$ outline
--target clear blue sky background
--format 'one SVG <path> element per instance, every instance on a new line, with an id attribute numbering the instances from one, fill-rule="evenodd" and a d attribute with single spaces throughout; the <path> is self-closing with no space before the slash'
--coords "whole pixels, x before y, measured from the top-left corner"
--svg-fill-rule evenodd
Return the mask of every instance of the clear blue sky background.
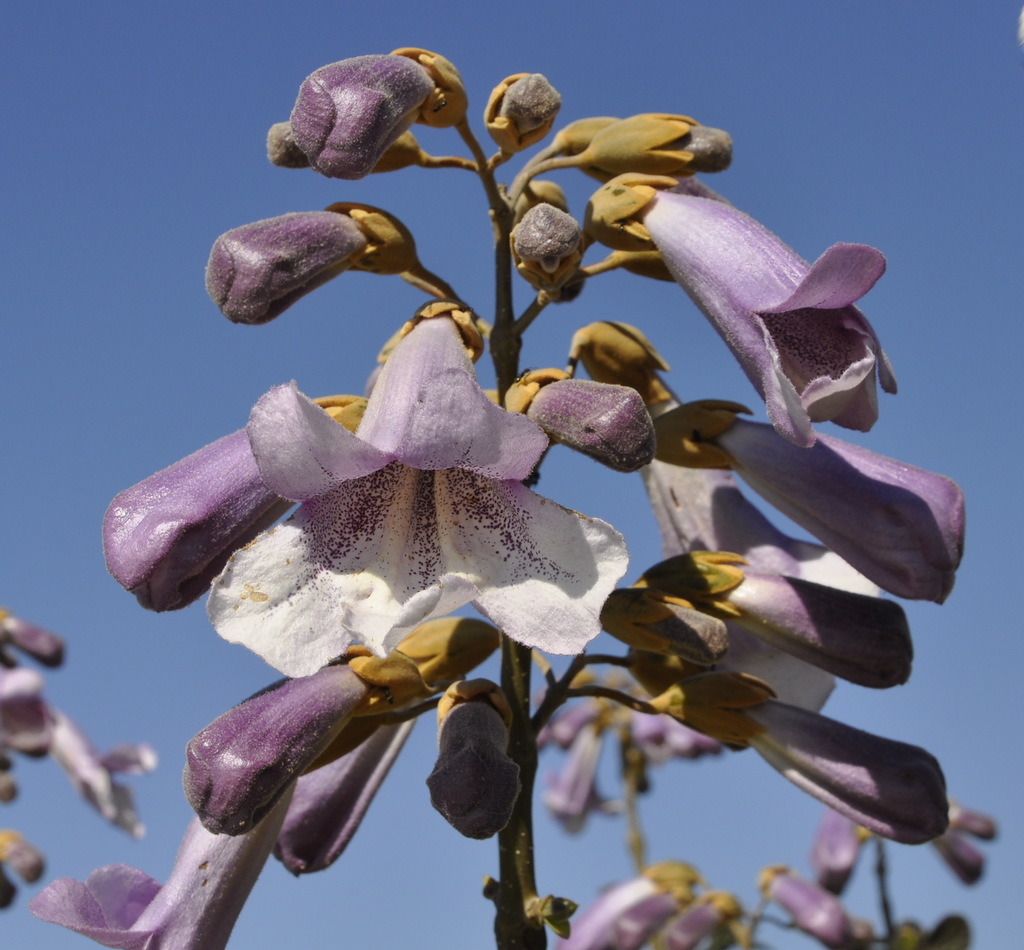
<path id="1" fill-rule="evenodd" d="M 1021 248 L 1024 58 L 1017 46 L 1015 2 L 629 2 L 412 3 L 40 2 L 3 13 L 0 50 L 4 112 L 2 261 L 4 498 L 1 602 L 68 637 L 69 663 L 48 677 L 48 698 L 80 721 L 99 746 L 148 739 L 163 757 L 157 773 L 134 782 L 148 835 L 139 843 L 106 826 L 72 793 L 52 762 L 17 761 L 21 798 L 0 814 L 48 853 L 50 876 L 82 877 L 99 865 L 126 861 L 163 880 L 189 815 L 178 781 L 186 740 L 221 712 L 275 677 L 260 661 L 213 634 L 201 605 L 173 615 L 148 615 L 106 575 L 98 539 L 102 513 L 115 492 L 244 423 L 250 406 L 270 386 L 296 377 L 310 394 L 359 390 L 380 344 L 423 300 L 402 282 L 347 274 L 265 328 L 231 326 L 205 297 L 202 272 L 212 240 L 224 230 L 263 217 L 349 199 L 386 206 L 414 229 L 423 259 L 487 312 L 490 234 L 477 181 L 465 173 L 409 170 L 349 185 L 269 166 L 263 154 L 266 127 L 287 117 L 300 81 L 318 65 L 411 44 L 442 52 L 460 67 L 477 117 L 492 86 L 515 71 L 543 71 L 564 96 L 563 119 L 652 111 L 683 112 L 733 133 L 736 162 L 713 185 L 811 259 L 836 240 L 872 243 L 888 255 L 889 271 L 863 304 L 898 370 L 900 395 L 882 398 L 882 420 L 861 444 L 954 477 L 968 493 L 967 557 L 948 605 L 908 605 L 918 655 L 911 683 L 883 694 L 841 685 L 828 712 L 860 727 L 926 746 L 942 759 L 952 794 L 1001 818 L 1002 834 L 980 888 L 961 888 L 928 848 L 896 849 L 892 859 L 896 912 L 931 924 L 947 909 L 967 912 L 983 948 L 1016 946 L 1024 848 L 1020 818 L 1020 559 L 1020 462 Z M 478 893 L 483 875 L 496 873 L 495 844 L 464 841 L 430 809 L 423 783 L 435 753 L 432 725 L 421 723 L 348 854 L 330 872 L 295 881 L 272 862 L 236 928 L 233 948 L 387 946 L 472 950 L 488 944 L 492 914 Z M 643 809 L 653 857 L 693 861 L 713 883 L 752 901 L 757 868 L 776 861 L 802 868 L 819 808 L 750 753 L 700 765 L 666 765 Z M 573 329 L 592 320 L 619 319 L 641 325 L 673 366 L 672 384 L 686 396 L 751 400 L 749 385 L 679 288 L 610 275 L 570 306 L 546 311 L 525 352 L 527 365 L 560 365 Z M 540 819 L 540 888 L 584 902 L 629 871 L 621 821 L 600 817 L 577 839 Z M 638 572 L 658 554 L 638 478 L 607 474 L 562 453 L 540 490 L 625 530 Z M 3 947 L 61 950 L 89 942 L 31 918 L 24 889 L 15 908 L 0 914 Z M 877 907 L 862 867 L 850 908 L 873 916 Z M 454 135 L 424 133 L 421 142 L 437 154 L 459 150 Z M 561 178 L 581 215 L 589 185 L 565 172 Z M 779 946 L 810 946 L 800 936 L 781 936 Z"/>

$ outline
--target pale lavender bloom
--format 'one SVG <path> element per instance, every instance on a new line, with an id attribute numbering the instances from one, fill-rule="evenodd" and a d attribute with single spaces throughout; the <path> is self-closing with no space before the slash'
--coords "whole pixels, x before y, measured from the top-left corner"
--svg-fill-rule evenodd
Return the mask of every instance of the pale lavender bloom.
<path id="1" fill-rule="evenodd" d="M 354 750 L 326 765 L 300 776 L 274 849 L 274 855 L 296 876 L 326 869 L 340 856 L 355 833 L 376 793 L 398 755 L 415 722 L 411 720 L 401 724 L 380 727 Z"/>
<path id="2" fill-rule="evenodd" d="M 735 459 L 738 474 L 769 503 L 815 536 L 864 575 L 888 591 L 902 597 L 942 602 L 951 590 L 963 548 L 964 520 L 963 495 L 952 480 L 823 435 L 810 449 L 800 449 L 777 435 L 769 426 L 739 419 L 715 441 Z"/>
<path id="3" fill-rule="evenodd" d="M 290 213 L 244 225 L 222 234 L 214 243 L 206 269 L 207 294 L 231 322 L 252 325 L 263 324 L 277 317 L 299 299 L 344 271 L 367 244 L 367 239 L 354 219 L 346 215 L 328 211 Z"/>
<path id="4" fill-rule="evenodd" d="M 977 838 L 984 840 L 993 840 L 997 834 L 997 825 L 995 819 L 988 815 L 962 806 L 957 802 L 951 800 L 949 814 L 951 828 L 963 831 Z"/>
<path id="5" fill-rule="evenodd" d="M 935 838 L 947 830 L 948 810 L 943 772 L 934 757 L 919 747 L 877 736 L 796 707 L 771 700 L 744 712 L 767 731 L 751 739 L 751 744 L 771 766 L 800 788 L 872 832 L 903 843 L 918 844 Z"/>
<path id="6" fill-rule="evenodd" d="M 775 874 L 768 887 L 768 896 L 791 914 L 797 927 L 817 939 L 826 947 L 840 950 L 848 945 L 852 934 L 850 922 L 842 905 L 834 895 L 791 872 Z"/>
<path id="7" fill-rule="evenodd" d="M 619 803 L 607 800 L 598 791 L 596 785 L 596 775 L 603 744 L 603 732 L 591 724 L 581 728 L 573 741 L 561 770 L 557 775 L 549 775 L 543 799 L 547 808 L 569 833 L 577 833 L 582 829 L 589 814 L 596 811 L 607 814 L 620 811 Z"/>
<path id="8" fill-rule="evenodd" d="M 815 871 L 817 883 L 826 890 L 837 895 L 843 891 L 856 865 L 861 850 L 861 836 L 854 822 L 830 808 L 825 811 L 815 836 L 810 857 L 810 862 Z"/>
<path id="9" fill-rule="evenodd" d="M 663 931 L 661 937 L 665 950 L 694 950 L 703 939 L 711 935 L 721 924 L 724 918 L 718 906 L 712 901 L 698 899 L 692 904 Z"/>
<path id="10" fill-rule="evenodd" d="M 142 837 L 144 829 L 135 812 L 131 789 L 113 780 L 113 774 L 123 764 L 127 764 L 129 773 L 153 771 L 157 763 L 156 753 L 147 744 L 138 744 L 130 754 L 126 745 L 119 746 L 110 757 L 100 755 L 77 725 L 57 709 L 48 706 L 52 729 L 49 754 L 65 772 L 78 793 L 108 821 L 125 830 L 134 838 Z"/>
<path id="11" fill-rule="evenodd" d="M 458 703 L 446 714 L 439 727 L 439 750 L 437 762 L 427 780 L 432 806 L 458 831 L 468 838 L 485 839 L 498 833 L 507 825 L 520 790 L 519 767 L 507 754 L 508 727 L 497 709 L 486 701 Z"/>
<path id="12" fill-rule="evenodd" d="M 623 911 L 612 924 L 610 947 L 616 950 L 638 950 L 666 924 L 679 907 L 678 901 L 669 893 L 657 893 L 637 903 Z"/>
<path id="13" fill-rule="evenodd" d="M 573 917 L 570 936 L 559 941 L 557 950 L 617 950 L 613 941 L 615 923 L 631 909 L 658 894 L 658 887 L 648 877 L 640 876 L 610 887 L 603 892 L 596 901 Z"/>
<path id="14" fill-rule="evenodd" d="M 580 379 L 566 379 L 552 382 L 542 387 L 528 406 L 527 415 L 555 439 L 617 471 L 633 472 L 652 461 L 655 450 L 655 434 L 650 417 L 638 392 L 633 388 Z"/>
<path id="15" fill-rule="evenodd" d="M 967 885 L 972 885 L 978 882 L 982 876 L 984 870 L 985 856 L 969 840 L 964 834 L 953 829 L 931 842 L 945 863 L 961 882 Z"/>
<path id="16" fill-rule="evenodd" d="M 526 417 L 500 409 L 480 390 L 457 328 L 448 316 L 421 321 L 395 348 L 377 382 L 356 435 L 344 429 L 291 385 L 273 388 L 254 408 L 247 432 L 265 485 L 279 495 L 305 502 L 290 520 L 238 551 L 212 589 L 208 609 L 215 628 L 227 640 L 244 644 L 287 675 L 307 675 L 358 641 L 383 656 L 420 622 L 446 615 L 469 602 L 513 639 L 546 652 L 576 654 L 600 631 L 600 607 L 625 570 L 628 558 L 622 536 L 606 523 L 562 508 L 522 486 L 548 443 L 545 433 Z"/>
<path id="17" fill-rule="evenodd" d="M 216 834 L 242 835 L 258 824 L 338 733 L 359 704 L 372 688 L 347 666 L 327 666 L 310 676 L 277 682 L 229 710 L 197 734 L 187 745 L 187 761 L 183 777 L 185 796 L 207 829 Z"/>
<path id="18" fill-rule="evenodd" d="M 51 740 L 51 723 L 47 705 L 41 695 L 44 684 L 42 677 L 35 671 L 22 668 L 17 668 L 10 670 L 0 669 L 0 750 L 11 749 L 32 755 L 46 754 Z"/>
<path id="19" fill-rule="evenodd" d="M 885 688 L 904 683 L 909 677 L 913 651 L 908 625 L 902 608 L 894 602 L 867 595 L 854 593 L 793 577 L 745 571 L 743 582 L 727 594 L 728 602 L 740 608 L 744 614 L 734 622 L 771 645 L 833 674 L 863 686 Z"/>
<path id="20" fill-rule="evenodd" d="M 103 542 L 108 571 L 147 608 L 159 611 L 183 608 L 205 593 L 232 553 L 292 507 L 264 485 L 244 431 L 240 430 L 199 450 L 117 495 L 108 507 L 103 524 Z"/>
<path id="21" fill-rule="evenodd" d="M 857 244 L 834 244 L 811 266 L 760 224 L 720 199 L 663 191 L 653 199 L 642 219 L 672 273 L 721 335 L 766 403 L 772 423 L 785 438 L 804 447 L 816 441 L 812 423 L 829 420 L 848 428 L 867 431 L 877 419 L 876 370 L 886 392 L 896 391 L 896 381 L 871 325 L 853 304 L 871 288 L 885 270 L 885 259 L 877 249 Z"/>
<path id="22" fill-rule="evenodd" d="M 552 742 L 564 750 L 569 748 L 582 728 L 593 722 L 601 712 L 601 705 L 595 700 L 584 700 L 561 706 L 556 713 L 542 728 L 537 736 L 538 747 L 543 748 Z"/>
<path id="23" fill-rule="evenodd" d="M 42 852 L 16 832 L 0 832 L 0 862 L 15 870 L 26 883 L 33 883 L 41 877 L 45 866 L 44 858 Z"/>
<path id="24" fill-rule="evenodd" d="M 411 58 L 388 54 L 372 54 L 347 59 L 319 68 L 303 82 L 290 118 L 294 140 L 308 158 L 313 169 L 328 177 L 353 180 L 368 175 L 390 145 L 413 124 L 422 105 L 435 88 L 426 70 Z"/>
<path id="25" fill-rule="evenodd" d="M 657 766 L 672 758 L 694 759 L 707 755 L 719 755 L 723 747 L 718 741 L 695 730 L 667 715 L 644 713 L 630 710 L 631 735 L 648 761 Z"/>
<path id="26" fill-rule="evenodd" d="M 60 666 L 63 660 L 64 644 L 62 639 L 49 631 L 28 622 L 7 612 L 0 608 L 0 658 L 3 654 L 3 648 L 9 645 L 14 646 L 44 665 L 51 667 Z"/>
<path id="27" fill-rule="evenodd" d="M 269 854 L 287 807 L 287 798 L 281 801 L 274 813 L 249 834 L 237 836 L 215 835 L 205 830 L 196 818 L 189 824 L 168 881 L 162 886 L 141 871 L 125 865 L 111 865 L 92 872 L 84 882 L 62 877 L 51 883 L 30 902 L 29 909 L 42 920 L 64 926 L 114 950 L 224 950 L 239 914 Z"/>

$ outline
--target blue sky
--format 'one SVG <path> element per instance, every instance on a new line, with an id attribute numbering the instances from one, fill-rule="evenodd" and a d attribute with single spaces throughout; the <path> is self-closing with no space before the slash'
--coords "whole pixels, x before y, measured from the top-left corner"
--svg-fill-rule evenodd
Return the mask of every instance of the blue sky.
<path id="1" fill-rule="evenodd" d="M 827 711 L 857 726 L 927 747 L 942 760 L 953 795 L 1000 818 L 1003 832 L 980 888 L 962 889 L 926 848 L 898 849 L 892 857 L 896 911 L 932 924 L 947 909 L 970 915 L 981 947 L 1014 945 L 1016 888 L 1024 873 L 1019 806 L 1019 612 L 1003 599 L 1019 587 L 1012 544 L 1022 525 L 1011 413 L 1020 402 L 1023 55 L 1016 44 L 1017 4 L 1006 2 L 740 2 L 484 4 L 193 2 L 161 4 L 43 2 L 5 13 L 0 66 L 8 144 L 3 151 L 3 442 L 6 452 L 2 603 L 68 638 L 68 663 L 48 678 L 48 698 L 83 724 L 99 746 L 148 739 L 163 757 L 157 773 L 134 782 L 148 835 L 138 843 L 107 827 L 75 797 L 51 762 L 17 761 L 21 797 L 0 816 L 45 849 L 51 876 L 84 877 L 94 866 L 125 861 L 163 880 L 189 815 L 178 781 L 185 742 L 219 713 L 275 677 L 260 660 L 218 640 L 200 605 L 172 615 L 148 615 L 106 575 L 99 543 L 101 515 L 114 493 L 245 422 L 250 405 L 270 386 L 294 378 L 312 394 L 358 390 L 381 343 L 423 300 L 417 292 L 394 280 L 347 274 L 265 328 L 238 327 L 225 322 L 204 294 L 202 269 L 217 234 L 252 220 L 347 199 L 385 206 L 412 227 L 424 261 L 485 312 L 490 300 L 488 226 L 479 185 L 465 173 L 409 170 L 350 184 L 270 167 L 262 152 L 266 127 L 287 116 L 301 79 L 325 62 L 410 45 L 437 50 L 459 66 L 478 117 L 494 84 L 515 71 L 542 71 L 563 95 L 563 119 L 653 111 L 686 113 L 733 134 L 736 160 L 713 186 L 811 260 L 836 240 L 870 243 L 886 253 L 890 269 L 862 304 L 896 367 L 900 395 L 882 398 L 882 420 L 859 444 L 956 478 L 968 496 L 968 553 L 947 605 L 907 605 L 918 655 L 910 684 L 883 694 L 841 685 Z M 329 948 L 379 943 L 476 948 L 488 939 L 491 913 L 479 894 L 482 875 L 496 873 L 495 844 L 462 840 L 430 809 L 423 784 L 434 754 L 432 726 L 421 723 L 348 854 L 327 873 L 297 881 L 270 865 L 239 923 L 232 946 Z M 757 868 L 777 861 L 803 868 L 819 808 L 749 753 L 722 762 L 664 767 L 643 810 L 653 857 L 691 860 L 715 883 L 751 901 Z M 571 306 L 547 310 L 526 344 L 526 365 L 560 365 L 575 327 L 615 318 L 642 326 L 673 366 L 671 382 L 685 397 L 750 400 L 753 393 L 724 348 L 679 288 L 610 275 Z M 577 839 L 540 819 L 540 888 L 582 901 L 629 872 L 621 821 L 599 818 Z M 611 521 L 627 534 L 637 573 L 658 554 L 638 479 L 597 472 L 565 452 L 539 488 L 563 503 Z M 25 887 L 16 907 L 0 915 L 5 946 L 60 950 L 89 942 L 30 918 Z M 862 868 L 850 907 L 873 916 L 876 906 Z M 575 212 L 581 216 L 590 181 L 562 173 Z M 460 150 L 454 135 L 423 133 L 423 146 L 438 153 Z M 786 935 L 781 946 L 810 945 Z"/>

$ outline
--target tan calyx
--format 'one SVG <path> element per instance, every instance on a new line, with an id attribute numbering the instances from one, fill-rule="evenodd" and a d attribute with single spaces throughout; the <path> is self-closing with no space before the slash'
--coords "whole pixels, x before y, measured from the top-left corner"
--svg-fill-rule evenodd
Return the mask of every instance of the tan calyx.
<path id="1" fill-rule="evenodd" d="M 470 680 L 463 680 L 450 685 L 440 699 L 437 710 L 438 723 L 440 724 L 455 706 L 468 702 L 484 702 L 493 707 L 499 714 L 507 727 L 511 727 L 512 717 L 512 710 L 504 693 L 498 685 L 484 677 Z"/>
<path id="2" fill-rule="evenodd" d="M 345 654 L 344 661 L 357 676 L 373 688 L 353 713 L 354 717 L 374 715 L 401 707 L 417 699 L 429 696 L 433 691 L 424 681 L 414 660 L 396 650 L 381 659 L 362 646 L 352 646 Z"/>
<path id="3" fill-rule="evenodd" d="M 769 894 L 773 880 L 779 876 L 791 873 L 791 869 L 787 865 L 781 864 L 775 864 L 764 867 L 758 875 L 757 884 L 758 889 L 765 897 L 770 899 Z"/>
<path id="4" fill-rule="evenodd" d="M 440 300 L 430 302 L 419 308 L 411 319 L 404 324 L 399 333 L 402 338 L 414 329 L 422 320 L 448 316 L 455 322 L 470 358 L 475 362 L 484 352 L 484 335 L 481 323 L 470 308 L 458 301 L 452 300 Z"/>
<path id="5" fill-rule="evenodd" d="M 435 84 L 434 90 L 422 104 L 417 122 L 436 128 L 447 128 L 458 124 L 465 120 L 468 103 L 467 95 L 458 70 L 449 60 L 438 54 L 419 48 L 406 48 L 394 49 L 390 55 L 397 55 L 412 59 L 425 69 Z"/>
<path id="6" fill-rule="evenodd" d="M 7 861 L 10 850 L 18 845 L 24 840 L 22 835 L 11 829 L 0 829 L 0 863 Z"/>
<path id="7" fill-rule="evenodd" d="M 380 208 L 359 203 L 339 202 L 328 206 L 325 210 L 345 215 L 355 221 L 368 241 L 367 246 L 349 266 L 353 269 L 384 275 L 395 275 L 414 270 L 420 266 L 414 238 L 408 228 L 394 216 Z"/>
<path id="8" fill-rule="evenodd" d="M 659 696 L 676 683 L 704 672 L 704 668 L 688 661 L 679 656 L 663 654 L 632 648 L 628 655 L 630 673 L 650 696 Z"/>
<path id="9" fill-rule="evenodd" d="M 357 430 L 367 406 L 367 398 L 353 395 L 334 395 L 332 396 L 318 397 L 312 400 L 327 412 L 330 417 L 353 433 Z"/>
<path id="10" fill-rule="evenodd" d="M 632 116 L 609 125 L 596 134 L 581 157 L 581 168 L 595 177 L 605 178 L 629 172 L 637 172 L 653 175 L 689 175 L 688 167 L 695 157 L 680 141 L 701 123 L 687 116 L 658 113 L 646 113 Z"/>
<path id="11" fill-rule="evenodd" d="M 634 583 L 633 588 L 652 588 L 663 594 L 670 595 L 722 619 L 734 619 L 743 616 L 742 610 L 727 600 L 727 595 L 744 581 L 744 573 L 739 566 L 748 563 L 742 556 L 729 552 L 693 551 L 666 559 L 650 568 Z"/>
<path id="12" fill-rule="evenodd" d="M 429 621 L 418 626 L 398 644 L 397 649 L 415 663 L 423 680 L 432 687 L 461 679 L 483 662 L 497 649 L 500 643 L 500 632 L 493 625 L 475 618 L 454 618 L 450 617 Z"/>
<path id="13" fill-rule="evenodd" d="M 564 370 L 553 368 L 527 371 L 516 380 L 506 393 L 505 400 L 505 409 L 514 412 L 525 413 L 535 397 L 542 387 L 556 381 L 560 381 L 570 378 L 569 373 Z"/>
<path id="14" fill-rule="evenodd" d="M 422 165 L 427 156 L 420 146 L 414 135 L 410 131 L 406 131 L 388 147 L 372 170 L 372 173 L 381 173 L 398 170 L 403 168 Z"/>
<path id="15" fill-rule="evenodd" d="M 592 194 L 586 209 L 583 230 L 592 239 L 612 249 L 628 251 L 643 251 L 656 250 L 654 243 L 639 214 L 650 202 L 658 191 L 677 187 L 678 181 L 674 178 L 634 172 L 617 175 Z"/>
<path id="16" fill-rule="evenodd" d="M 652 706 L 691 727 L 724 743 L 742 746 L 748 745 L 751 739 L 765 732 L 765 728 L 744 714 L 742 710 L 760 705 L 776 695 L 769 685 L 750 674 L 708 672 L 696 675 L 671 686 L 651 701 Z"/>
<path id="17" fill-rule="evenodd" d="M 638 391 L 647 405 L 670 400 L 671 394 L 657 376 L 657 370 L 668 371 L 668 365 L 641 331 L 628 324 L 617 322 L 597 322 L 584 327 L 576 332 L 571 341 L 569 357 L 570 373 L 580 361 L 591 378 L 600 382 L 630 386 Z"/>
<path id="18" fill-rule="evenodd" d="M 492 90 L 484 112 L 484 120 L 486 128 L 492 139 L 505 154 L 514 154 L 532 146 L 547 136 L 551 129 L 557 116 L 557 112 L 535 129 L 521 132 L 511 118 L 499 114 L 506 92 L 514 83 L 533 74 L 523 72 L 506 77 Z"/>
<path id="19" fill-rule="evenodd" d="M 662 891 L 671 895 L 683 906 L 691 903 L 694 899 L 694 888 L 705 883 L 699 872 L 691 865 L 676 861 L 666 861 L 647 866 L 641 874 L 650 880 Z"/>
<path id="20" fill-rule="evenodd" d="M 651 279 L 673 282 L 674 278 L 657 249 L 639 251 L 614 250 L 603 259 L 580 269 L 580 273 L 589 278 L 596 275 L 620 268 L 636 275 Z"/>
<path id="21" fill-rule="evenodd" d="M 742 907 L 733 895 L 724 891 L 708 891 L 700 896 L 696 903 L 708 904 L 712 905 L 723 923 L 738 919 L 742 913 Z"/>
<path id="22" fill-rule="evenodd" d="M 533 179 L 526 184 L 516 201 L 513 211 L 513 225 L 518 224 L 525 213 L 535 206 L 542 204 L 549 204 L 561 211 L 568 213 L 568 202 L 563 189 L 556 182 L 545 179 Z"/>
<path id="23" fill-rule="evenodd" d="M 615 117 L 600 116 L 581 119 L 568 124 L 556 133 L 548 151 L 552 153 L 567 156 L 579 155 L 585 151 L 595 136 L 604 129 L 622 120 Z"/>
<path id="24" fill-rule="evenodd" d="M 735 465 L 732 456 L 711 441 L 732 426 L 738 413 L 750 414 L 750 410 L 741 404 L 723 400 L 697 400 L 677 407 L 659 416 L 654 421 L 657 444 L 656 458 L 660 461 L 684 467 L 730 469 Z"/>

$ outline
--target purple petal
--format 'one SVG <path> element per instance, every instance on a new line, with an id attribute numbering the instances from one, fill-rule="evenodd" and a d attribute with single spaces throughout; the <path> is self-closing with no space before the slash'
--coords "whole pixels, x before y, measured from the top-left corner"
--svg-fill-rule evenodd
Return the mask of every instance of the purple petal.
<path id="1" fill-rule="evenodd" d="M 202 596 L 233 552 L 290 508 L 263 483 L 244 431 L 238 431 L 205 447 L 117 495 L 106 512 L 103 525 L 104 554 L 109 572 L 147 608 L 159 611 L 182 608 Z"/>
<path id="2" fill-rule="evenodd" d="M 5 615 L 0 611 L 0 643 L 9 642 L 41 663 L 50 667 L 60 666 L 63 660 L 64 644 L 63 640 L 53 633 L 10 614 Z"/>
<path id="3" fill-rule="evenodd" d="M 797 927 L 820 941 L 824 946 L 838 950 L 849 946 L 851 935 L 851 925 L 842 905 L 835 896 L 792 873 L 780 873 L 772 879 L 769 889 L 769 896 L 791 914 Z"/>
<path id="4" fill-rule="evenodd" d="M 894 392 L 895 381 L 872 328 L 852 303 L 866 293 L 884 270 L 884 257 L 873 248 L 848 244 L 834 245 L 811 267 L 769 231 L 724 201 L 671 192 L 658 192 L 643 220 L 673 275 L 723 337 L 758 392 L 765 398 L 771 421 L 785 438 L 804 446 L 815 442 L 811 422 L 830 420 L 847 427 L 868 430 L 876 419 L 875 366 L 881 366 L 883 387 Z"/>
<path id="5" fill-rule="evenodd" d="M 850 819 L 831 809 L 826 809 L 814 839 L 810 862 L 816 873 L 817 884 L 830 892 L 839 895 L 845 887 L 854 869 L 860 853 L 861 839 L 856 826 Z"/>
<path id="6" fill-rule="evenodd" d="M 950 870 L 966 885 L 973 885 L 981 879 L 984 871 L 985 857 L 964 835 L 954 830 L 950 831 L 936 839 L 932 843 Z"/>
<path id="7" fill-rule="evenodd" d="M 549 442 L 541 429 L 522 415 L 500 409 L 481 391 L 455 322 L 446 316 L 422 320 L 397 346 L 385 364 L 376 383 L 357 435 L 406 465 L 423 470 L 460 468 L 493 478 L 522 480 L 529 475 Z"/>
<path id="8" fill-rule="evenodd" d="M 879 737 L 804 710 L 771 700 L 746 712 L 749 716 L 768 730 L 750 743 L 769 763 L 793 783 L 853 821 L 884 837 L 911 844 L 926 842 L 945 832 L 948 823 L 948 810 L 943 773 L 937 761 L 922 748 Z"/>
<path id="9" fill-rule="evenodd" d="M 42 754 L 48 749 L 51 738 L 51 722 L 47 704 L 40 695 L 44 686 L 43 678 L 35 671 L 22 668 L 7 670 L 0 668 L 0 752 L 6 747 L 30 754 Z"/>
<path id="10" fill-rule="evenodd" d="M 275 856 L 295 875 L 324 870 L 340 857 L 360 825 L 376 793 L 398 755 L 416 721 L 412 720 L 398 725 L 381 727 L 354 750 L 331 763 L 301 776 L 274 849 Z"/>
<path id="11" fill-rule="evenodd" d="M 420 106 L 433 90 L 434 85 L 424 68 L 410 58 L 388 54 L 359 56 L 321 67 L 303 82 L 290 118 L 294 139 L 309 159 L 312 167 L 325 176 L 344 179 L 359 179 L 370 173 L 384 152 L 413 122 Z"/>
<path id="12" fill-rule="evenodd" d="M 897 596 L 942 602 L 950 592 L 962 553 L 964 522 L 962 493 L 952 480 L 823 435 L 810 449 L 799 449 L 763 425 L 739 420 L 717 440 L 736 460 L 738 472 L 750 486 L 785 515 L 801 525 L 866 576 Z"/>
<path id="13" fill-rule="evenodd" d="M 596 789 L 596 774 L 603 743 L 602 734 L 593 726 L 586 726 L 578 733 L 570 748 L 569 753 L 560 773 L 548 782 L 548 788 L 543 797 L 546 807 L 568 832 L 575 833 L 582 829 L 589 814 L 594 811 L 608 813 L 618 810 L 616 805 L 603 797 Z"/>
<path id="14" fill-rule="evenodd" d="M 650 879 L 640 876 L 608 888 L 595 901 L 573 918 L 569 937 L 558 942 L 558 950 L 608 950 L 615 921 L 625 912 L 657 893 L 657 887 Z"/>

